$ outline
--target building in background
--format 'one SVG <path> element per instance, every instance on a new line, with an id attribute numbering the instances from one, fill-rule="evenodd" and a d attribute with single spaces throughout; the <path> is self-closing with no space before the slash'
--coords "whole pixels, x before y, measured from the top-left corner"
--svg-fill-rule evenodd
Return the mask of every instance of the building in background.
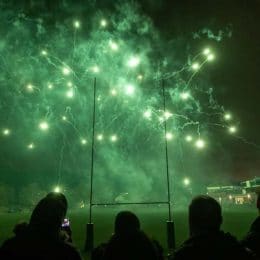
<path id="1" fill-rule="evenodd" d="M 256 201 L 257 193 L 260 193 L 260 179 L 259 177 L 255 177 L 254 179 L 241 182 L 240 185 L 232 186 L 211 186 L 207 187 L 207 194 L 213 197 L 219 201 L 222 205 L 254 205 Z"/>

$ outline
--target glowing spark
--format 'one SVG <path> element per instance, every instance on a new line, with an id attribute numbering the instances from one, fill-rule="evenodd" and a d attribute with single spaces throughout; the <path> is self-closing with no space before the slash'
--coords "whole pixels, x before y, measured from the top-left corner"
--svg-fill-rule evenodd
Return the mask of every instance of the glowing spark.
<path id="1" fill-rule="evenodd" d="M 29 149 L 34 149 L 35 147 L 33 143 L 31 143 L 27 146 L 28 148 Z"/>
<path id="2" fill-rule="evenodd" d="M 71 81 L 69 81 L 68 83 L 67 81 L 67 86 L 70 87 L 74 86 L 73 85 Z"/>
<path id="3" fill-rule="evenodd" d="M 103 18 L 100 22 L 100 26 L 105 27 L 107 26 L 107 21 L 104 19 Z"/>
<path id="4" fill-rule="evenodd" d="M 63 74 L 65 75 L 69 75 L 71 72 L 69 68 L 68 67 L 64 67 L 62 70 Z"/>
<path id="5" fill-rule="evenodd" d="M 185 137 L 185 139 L 187 142 L 191 142 L 193 140 L 192 136 L 189 135 Z"/>
<path id="6" fill-rule="evenodd" d="M 39 124 L 39 128 L 44 131 L 48 130 L 49 126 L 47 122 L 44 121 Z"/>
<path id="7" fill-rule="evenodd" d="M 214 60 L 215 56 L 212 54 L 210 54 L 207 56 L 207 60 L 210 61 Z"/>
<path id="8" fill-rule="evenodd" d="M 110 48 L 114 51 L 117 51 L 119 47 L 118 48 L 118 44 L 112 41 L 110 41 L 109 44 Z"/>
<path id="9" fill-rule="evenodd" d="M 100 134 L 98 135 L 97 136 L 97 140 L 99 141 L 103 140 L 103 136 L 104 135 Z"/>
<path id="10" fill-rule="evenodd" d="M 27 91 L 29 92 L 33 92 L 34 90 L 34 86 L 32 84 L 28 84 L 26 87 Z"/>
<path id="11" fill-rule="evenodd" d="M 152 111 L 149 109 L 147 110 L 143 113 L 143 116 L 148 119 L 150 119 L 152 115 Z"/>
<path id="12" fill-rule="evenodd" d="M 138 80 L 142 80 L 143 79 L 143 75 L 139 74 L 137 77 Z"/>
<path id="13" fill-rule="evenodd" d="M 195 144 L 197 148 L 201 149 L 205 147 L 205 143 L 202 139 L 198 139 Z"/>
<path id="14" fill-rule="evenodd" d="M 116 135 L 112 135 L 110 139 L 112 142 L 116 142 L 118 138 L 117 137 Z"/>
<path id="15" fill-rule="evenodd" d="M 203 54 L 205 55 L 209 55 L 210 54 L 210 50 L 211 49 L 208 48 L 204 49 Z"/>
<path id="16" fill-rule="evenodd" d="M 189 92 L 182 92 L 180 95 L 181 99 L 186 100 L 190 97 L 190 96 Z"/>
<path id="17" fill-rule="evenodd" d="M 135 90 L 135 87 L 133 85 L 129 84 L 130 85 L 126 85 L 125 92 L 126 94 L 130 96 L 134 94 Z"/>
<path id="18" fill-rule="evenodd" d="M 165 120 L 167 120 L 174 115 L 168 111 L 166 111 L 165 110 L 164 115 Z"/>
<path id="19" fill-rule="evenodd" d="M 74 23 L 73 24 L 76 29 L 80 28 L 81 25 L 79 21 L 74 21 Z"/>
<path id="20" fill-rule="evenodd" d="M 7 136 L 10 135 L 10 130 L 8 129 L 4 129 L 3 131 L 3 135 Z"/>
<path id="21" fill-rule="evenodd" d="M 86 145 L 87 144 L 87 140 L 85 139 L 81 139 L 81 143 L 82 145 Z"/>
<path id="22" fill-rule="evenodd" d="M 249 194 L 247 195 L 248 199 L 251 199 L 251 195 Z"/>
<path id="23" fill-rule="evenodd" d="M 100 72 L 100 68 L 97 66 L 93 66 L 91 69 L 93 73 L 99 73 Z"/>
<path id="24" fill-rule="evenodd" d="M 227 120 L 231 120 L 232 117 L 231 114 L 228 113 L 224 115 L 224 119 Z"/>
<path id="25" fill-rule="evenodd" d="M 229 195 L 229 199 L 232 200 L 233 199 L 232 195 Z"/>
<path id="26" fill-rule="evenodd" d="M 112 89 L 111 91 L 111 95 L 116 96 L 117 94 L 117 93 L 116 89 Z"/>
<path id="27" fill-rule="evenodd" d="M 198 70 L 200 67 L 201 66 L 197 63 L 193 63 L 195 64 L 192 64 L 192 69 L 194 70 Z"/>
<path id="28" fill-rule="evenodd" d="M 229 131 L 230 133 L 234 133 L 237 132 L 237 128 L 235 126 L 231 126 L 230 128 L 229 126 Z"/>
<path id="29" fill-rule="evenodd" d="M 46 50 L 42 50 L 41 53 L 43 56 L 47 56 L 48 54 Z"/>
<path id="30" fill-rule="evenodd" d="M 73 98 L 74 97 L 74 93 L 73 89 L 71 89 L 66 92 L 66 96 L 69 98 Z"/>
<path id="31" fill-rule="evenodd" d="M 67 120 L 67 117 L 66 116 L 62 116 L 62 120 L 65 121 Z"/>
<path id="32" fill-rule="evenodd" d="M 190 179 L 186 178 L 183 180 L 183 184 L 186 186 L 190 185 Z"/>
<path id="33" fill-rule="evenodd" d="M 60 193 L 61 192 L 61 188 L 58 186 L 57 185 L 54 189 L 55 194 L 56 193 Z"/>
<path id="34" fill-rule="evenodd" d="M 167 135 L 165 136 L 167 140 L 172 140 L 173 136 L 173 134 L 169 132 L 165 134 Z"/>
<path id="35" fill-rule="evenodd" d="M 47 89 L 52 89 L 53 87 L 53 85 L 49 83 L 47 87 L 49 88 Z"/>
<path id="36" fill-rule="evenodd" d="M 140 60 L 139 57 L 131 57 L 128 61 L 127 63 L 128 67 L 134 68 L 138 66 L 140 64 Z"/>

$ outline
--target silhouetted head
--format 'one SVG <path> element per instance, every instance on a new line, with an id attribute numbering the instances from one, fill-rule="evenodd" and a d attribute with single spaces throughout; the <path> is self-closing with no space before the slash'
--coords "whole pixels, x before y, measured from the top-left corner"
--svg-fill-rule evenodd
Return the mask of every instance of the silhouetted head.
<path id="1" fill-rule="evenodd" d="M 207 232 L 216 231 L 220 230 L 220 227 L 222 223 L 222 216 L 221 207 L 219 203 L 213 198 L 209 196 L 205 195 L 194 197 L 189 206 L 189 223 L 190 233 L 191 235 L 195 235 Z"/>
<path id="2" fill-rule="evenodd" d="M 67 208 L 65 204 L 62 201 L 60 196 L 56 197 L 57 196 L 46 196 L 46 197 L 39 201 L 32 213 L 29 225 L 29 227 L 40 232 L 44 234 L 49 234 L 58 235 L 63 220 L 66 214 Z M 63 194 L 64 198 L 66 197 Z"/>
<path id="3" fill-rule="evenodd" d="M 68 204 L 67 200 L 65 196 L 65 195 L 59 192 L 51 192 L 47 194 L 46 197 L 47 198 L 52 198 L 56 200 L 58 200 L 62 203 L 63 203 L 66 209 L 67 212 Z"/>
<path id="4" fill-rule="evenodd" d="M 116 217 L 115 222 L 114 230 L 115 234 L 121 236 L 133 234 L 139 231 L 140 229 L 140 222 L 137 216 L 133 213 L 129 211 L 122 211 L 118 213 Z"/>

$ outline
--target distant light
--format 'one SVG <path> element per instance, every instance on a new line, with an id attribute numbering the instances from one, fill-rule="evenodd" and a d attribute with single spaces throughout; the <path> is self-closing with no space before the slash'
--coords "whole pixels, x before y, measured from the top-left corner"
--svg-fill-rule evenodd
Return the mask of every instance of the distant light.
<path id="1" fill-rule="evenodd" d="M 44 121 L 39 124 L 39 128 L 44 131 L 48 130 L 49 126 L 47 122 Z"/>
<path id="2" fill-rule="evenodd" d="M 185 138 L 185 139 L 187 142 L 191 142 L 193 139 L 191 135 L 187 135 Z"/>
<path id="3" fill-rule="evenodd" d="M 55 194 L 56 193 L 60 193 L 61 192 L 61 188 L 58 186 L 57 185 L 54 189 Z"/>
<path id="4" fill-rule="evenodd" d="M 33 143 L 31 143 L 27 146 L 28 148 L 29 149 L 34 149 L 35 147 Z"/>
<path id="5" fill-rule="evenodd" d="M 65 121 L 67 120 L 67 117 L 66 116 L 62 116 L 62 120 Z"/>
<path id="6" fill-rule="evenodd" d="M 68 83 L 67 81 L 67 86 L 70 87 L 74 86 L 73 85 L 73 84 L 70 80 Z"/>
<path id="7" fill-rule="evenodd" d="M 81 143 L 82 145 L 86 145 L 87 144 L 87 140 L 85 139 L 81 139 Z"/>
<path id="8" fill-rule="evenodd" d="M 112 142 L 116 142 L 118 138 L 117 137 L 116 135 L 112 135 L 110 139 Z"/>
<path id="9" fill-rule="evenodd" d="M 171 112 L 167 111 L 164 112 L 164 117 L 166 120 L 170 118 L 173 114 Z"/>
<path id="10" fill-rule="evenodd" d="M 133 68 L 138 66 L 140 63 L 140 59 L 141 58 L 137 57 L 134 56 L 130 58 L 127 63 L 128 67 L 129 67 Z"/>
<path id="11" fill-rule="evenodd" d="M 194 70 L 198 70 L 200 67 L 201 66 L 197 63 L 193 63 L 195 64 L 192 64 L 192 69 Z"/>
<path id="12" fill-rule="evenodd" d="M 96 65 L 91 68 L 91 69 L 93 73 L 99 73 L 100 72 L 100 68 Z"/>
<path id="13" fill-rule="evenodd" d="M 183 184 L 186 186 L 190 185 L 190 179 L 189 178 L 185 178 L 183 181 Z"/>
<path id="14" fill-rule="evenodd" d="M 74 21 L 74 23 L 73 24 L 76 29 L 80 28 L 81 25 L 79 21 Z"/>
<path id="15" fill-rule="evenodd" d="M 189 92 L 182 92 L 180 95 L 181 99 L 186 100 L 190 97 L 190 96 Z"/>
<path id="16" fill-rule="evenodd" d="M 103 140 L 103 136 L 104 135 L 100 134 L 98 135 L 97 136 L 97 140 L 99 141 Z"/>
<path id="17" fill-rule="evenodd" d="M 127 85 L 126 86 L 125 93 L 130 96 L 134 94 L 135 90 L 135 87 L 133 85 L 129 84 Z"/>
<path id="18" fill-rule="evenodd" d="M 143 75 L 139 74 L 137 77 L 138 80 L 142 80 L 143 79 Z"/>
<path id="19" fill-rule="evenodd" d="M 231 114 L 228 113 L 224 115 L 224 119 L 227 120 L 231 120 L 232 117 Z"/>
<path id="20" fill-rule="evenodd" d="M 209 47 L 208 49 L 207 47 L 205 50 L 204 48 L 203 54 L 205 55 L 209 55 L 210 51 Z"/>
<path id="21" fill-rule="evenodd" d="M 152 115 L 152 111 L 149 109 L 147 109 L 143 114 L 144 117 L 148 119 L 150 119 Z"/>
<path id="22" fill-rule="evenodd" d="M 251 195 L 249 194 L 247 194 L 248 199 L 251 199 Z"/>
<path id="23" fill-rule="evenodd" d="M 117 51 L 119 47 L 118 48 L 118 44 L 112 41 L 109 41 L 109 45 L 110 47 L 113 51 Z"/>
<path id="24" fill-rule="evenodd" d="M 41 53 L 43 56 L 47 56 L 48 54 L 46 50 L 42 50 Z"/>
<path id="25" fill-rule="evenodd" d="M 205 147 L 205 143 L 202 139 L 198 139 L 195 144 L 197 148 L 201 149 Z"/>
<path id="26" fill-rule="evenodd" d="M 231 126 L 230 128 L 229 126 L 229 131 L 230 133 L 234 133 L 237 132 L 237 128 L 235 126 Z"/>
<path id="27" fill-rule="evenodd" d="M 102 27 L 106 27 L 107 25 L 107 21 L 104 19 L 103 18 L 100 22 L 100 24 Z"/>
<path id="28" fill-rule="evenodd" d="M 232 200 L 233 199 L 232 195 L 229 195 L 229 199 Z"/>
<path id="29" fill-rule="evenodd" d="M 30 84 L 27 84 L 26 88 L 28 92 L 33 92 L 34 90 L 34 86 L 33 85 L 29 83 Z"/>
<path id="30" fill-rule="evenodd" d="M 167 132 L 165 136 L 167 140 L 172 140 L 173 136 L 173 134 L 169 132 Z"/>
<path id="31" fill-rule="evenodd" d="M 7 136 L 10 135 L 10 130 L 6 128 L 6 129 L 3 130 L 3 135 Z"/>
<path id="32" fill-rule="evenodd" d="M 52 89 L 53 87 L 54 86 L 50 83 L 47 85 L 48 89 Z"/>
<path id="33" fill-rule="evenodd" d="M 116 89 L 112 89 L 111 91 L 111 95 L 114 96 L 118 95 L 117 94 L 117 93 Z"/>
<path id="34" fill-rule="evenodd" d="M 69 75 L 71 72 L 69 68 L 68 67 L 64 67 L 62 70 L 63 74 L 65 75 Z"/>
<path id="35" fill-rule="evenodd" d="M 66 92 L 66 96 L 69 98 L 73 98 L 74 96 L 74 91 L 75 90 L 71 89 Z"/>
<path id="36" fill-rule="evenodd" d="M 207 56 L 207 60 L 210 61 L 214 60 L 215 56 L 212 54 L 210 54 Z"/>

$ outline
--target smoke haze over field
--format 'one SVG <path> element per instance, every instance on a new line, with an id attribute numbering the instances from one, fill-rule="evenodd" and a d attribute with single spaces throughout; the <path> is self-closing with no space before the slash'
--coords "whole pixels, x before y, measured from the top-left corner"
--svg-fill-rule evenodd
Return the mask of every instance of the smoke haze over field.
<path id="1" fill-rule="evenodd" d="M 164 121 L 167 121 L 167 136 L 172 190 L 177 197 L 203 191 L 207 184 L 230 183 L 258 175 L 259 139 L 251 129 L 252 125 L 243 126 L 238 104 L 243 103 L 243 94 L 238 95 L 240 88 L 235 89 L 237 83 L 230 84 L 231 76 L 240 60 L 232 60 L 233 69 L 223 71 L 219 64 L 231 63 L 223 54 L 231 52 L 231 41 L 238 33 L 235 22 L 223 19 L 219 22 L 211 17 L 205 17 L 192 26 L 192 21 L 183 22 L 183 30 L 176 25 L 182 21 L 177 11 L 184 10 L 185 5 L 150 1 L 112 1 L 101 4 L 91 1 L 57 1 L 55 5 L 48 1 L 33 1 L 29 7 L 21 0 L 20 5 L 10 2 L 0 1 L 3 8 L 1 15 L 0 70 L 1 99 L 0 104 L 1 150 L 1 162 L 0 193 L 5 194 L 10 193 L 10 200 L 25 201 L 24 193 L 37 194 L 36 198 L 58 185 L 73 200 L 79 202 L 88 199 L 91 157 L 93 95 L 94 77 L 97 83 L 94 182 L 94 202 L 113 201 L 122 195 L 125 201 L 139 201 L 166 200 L 166 178 Z M 250 109 L 254 108 L 258 93 L 249 108 L 250 101 L 246 101 L 242 117 L 252 121 Z M 159 21 L 158 17 L 167 6 L 173 13 Z M 166 114 L 163 109 L 162 81 L 164 81 L 166 93 Z M 183 185 L 184 178 L 189 178 L 191 182 L 188 188 Z"/>

